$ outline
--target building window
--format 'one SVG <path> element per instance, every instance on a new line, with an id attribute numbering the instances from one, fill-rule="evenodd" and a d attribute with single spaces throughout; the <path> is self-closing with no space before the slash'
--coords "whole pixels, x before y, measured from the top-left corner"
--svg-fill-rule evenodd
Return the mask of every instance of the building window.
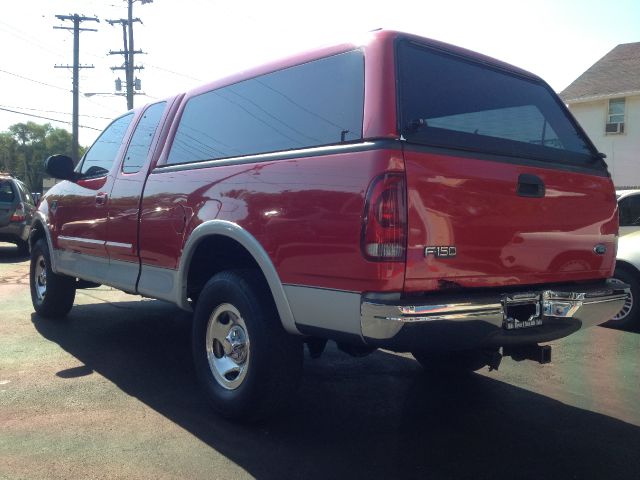
<path id="1" fill-rule="evenodd" d="M 616 99 L 610 99 L 609 102 L 607 121 L 605 128 L 605 133 L 610 134 L 620 134 L 624 133 L 624 124 L 625 102 L 625 98 L 620 98 Z"/>

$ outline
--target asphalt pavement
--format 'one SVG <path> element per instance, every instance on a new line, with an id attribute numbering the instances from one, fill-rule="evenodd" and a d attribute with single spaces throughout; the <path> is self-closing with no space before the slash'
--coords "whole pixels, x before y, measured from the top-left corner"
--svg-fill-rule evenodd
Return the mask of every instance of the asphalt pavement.
<path id="1" fill-rule="evenodd" d="M 212 414 L 197 386 L 190 356 L 190 316 L 169 304 L 128 295 L 106 287 L 79 291 L 73 310 L 65 320 L 51 321 L 34 315 L 29 298 L 28 261 L 7 244 L 0 244 L 0 479 L 244 479 L 379 479 L 640 479 L 640 333 L 596 327 L 553 343 L 553 362 L 547 365 L 505 359 L 497 372 L 484 371 L 464 377 L 438 379 L 426 377 L 411 356 L 379 351 L 365 358 L 351 358 L 331 345 L 319 360 L 305 359 L 305 375 L 296 400 L 287 415 L 255 426 L 235 425 Z"/>

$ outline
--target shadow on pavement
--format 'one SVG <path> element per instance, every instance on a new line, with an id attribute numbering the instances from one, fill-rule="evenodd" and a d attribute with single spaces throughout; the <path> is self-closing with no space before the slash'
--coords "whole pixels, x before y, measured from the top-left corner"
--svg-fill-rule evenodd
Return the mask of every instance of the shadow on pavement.
<path id="1" fill-rule="evenodd" d="M 625 328 L 623 328 L 619 326 L 608 324 L 604 324 L 599 326 L 602 328 L 609 328 L 609 329 L 621 331 L 633 333 L 640 333 L 640 324 Z"/>
<path id="2" fill-rule="evenodd" d="M 6 243 L 0 243 L 0 264 L 16 263 L 20 263 L 25 261 L 29 259 L 29 254 L 18 249 L 18 247 L 12 244 Z"/>
<path id="3" fill-rule="evenodd" d="M 194 435 L 257 478 L 467 478 L 471 479 L 578 478 L 640 478 L 640 428 L 615 419 L 563 404 L 559 401 L 476 374 L 448 381 L 424 378 L 415 361 L 380 351 L 364 359 L 353 359 L 330 347 L 320 360 L 305 359 L 305 374 L 295 406 L 288 415 L 263 425 L 237 426 L 217 417 L 210 411 L 197 386 L 190 355 L 190 317 L 162 301 L 148 301 L 76 306 L 67 320 L 55 322 L 31 316 L 38 331 L 85 364 L 79 372 L 60 372 L 70 378 L 93 370 Z"/>

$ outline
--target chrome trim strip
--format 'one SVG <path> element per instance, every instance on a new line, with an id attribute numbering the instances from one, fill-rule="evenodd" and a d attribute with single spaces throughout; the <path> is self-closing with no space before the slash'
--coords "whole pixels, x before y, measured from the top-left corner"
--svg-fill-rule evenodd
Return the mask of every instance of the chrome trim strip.
<path id="1" fill-rule="evenodd" d="M 438 320 L 444 316 L 448 317 L 452 315 L 459 316 L 463 316 L 497 310 L 502 311 L 502 305 L 499 301 L 495 303 L 488 303 L 484 305 L 471 304 L 471 303 L 425 305 L 417 306 L 398 306 L 399 312 L 403 318 L 407 318 L 407 321 L 416 321 L 415 318 L 427 318 L 427 321 Z M 420 317 L 413 317 L 417 315 Z"/>
<path id="2" fill-rule="evenodd" d="M 107 244 L 105 240 L 100 240 L 77 237 L 64 236 L 60 235 L 59 237 L 58 235 L 58 240 L 69 241 L 80 243 L 85 243 L 101 245 Z"/>
<path id="3" fill-rule="evenodd" d="M 292 150 L 260 153 L 241 156 L 174 164 L 169 164 L 157 165 L 151 173 L 154 174 L 186 170 L 207 168 L 225 165 L 233 165 L 293 159 L 303 157 L 337 154 L 355 151 L 365 151 L 377 148 L 399 148 L 393 139 L 381 139 L 372 141 L 363 141 L 359 140 L 352 143 L 340 144 L 312 147 Z"/>
<path id="4" fill-rule="evenodd" d="M 124 243 L 118 242 L 106 241 L 105 245 L 109 247 L 114 247 L 131 249 L 134 246 L 130 243 Z"/>

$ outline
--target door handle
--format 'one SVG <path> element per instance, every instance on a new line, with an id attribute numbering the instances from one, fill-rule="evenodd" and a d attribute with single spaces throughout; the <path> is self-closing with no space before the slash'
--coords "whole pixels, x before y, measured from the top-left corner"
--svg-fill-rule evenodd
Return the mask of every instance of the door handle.
<path id="1" fill-rule="evenodd" d="M 518 178 L 518 182 L 516 191 L 518 195 L 524 197 L 541 198 L 545 196 L 545 185 L 541 178 L 532 174 L 520 174 Z"/>
<path id="2" fill-rule="evenodd" d="M 107 202 L 108 198 L 108 194 L 105 192 L 100 192 L 96 194 L 95 201 L 96 206 L 104 206 Z"/>

